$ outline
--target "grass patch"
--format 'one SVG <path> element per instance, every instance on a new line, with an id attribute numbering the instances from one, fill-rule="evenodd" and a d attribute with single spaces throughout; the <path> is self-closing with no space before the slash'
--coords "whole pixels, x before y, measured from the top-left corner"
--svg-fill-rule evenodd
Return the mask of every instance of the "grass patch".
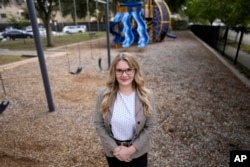
<path id="1" fill-rule="evenodd" d="M 105 35 L 105 32 L 97 32 L 96 35 L 91 37 L 88 32 L 86 32 L 84 33 L 70 34 L 66 35 L 56 36 L 52 36 L 52 40 L 54 44 L 54 47 L 57 47 L 69 44 L 86 41 L 89 40 L 102 37 Z M 0 48 L 4 49 L 15 50 L 35 50 L 35 44 L 34 39 L 30 38 L 32 39 L 17 39 L 13 41 L 13 40 L 8 41 L 0 42 Z M 46 37 L 41 37 L 41 41 L 42 45 L 45 50 L 48 48 L 47 45 L 47 41 Z"/>
<path id="2" fill-rule="evenodd" d="M 63 46 L 69 44 L 86 41 L 93 39 L 99 38 L 104 36 L 105 34 L 105 32 L 96 32 L 93 36 L 93 32 L 92 31 L 90 35 L 88 32 L 84 32 L 86 33 L 68 34 L 69 35 L 53 36 L 52 38 L 53 44 L 54 42 L 54 47 L 56 47 Z M 35 45 L 34 39 L 30 38 L 32 39 L 19 39 L 1 42 L 0 43 L 0 48 L 3 49 L 16 50 L 36 50 Z M 24 60 L 29 58 L 31 57 L 16 56 L 4 55 L 0 55 L 0 65 L 8 64 L 10 63 L 19 61 Z M 41 37 L 41 41 L 43 49 L 45 50 L 48 48 L 47 45 L 47 41 L 46 37 Z M 54 48 L 53 47 L 49 47 L 52 48 Z"/>
<path id="3" fill-rule="evenodd" d="M 17 56 L 4 55 L 0 55 L 0 65 L 8 64 L 11 63 L 23 60 L 28 59 L 27 57 Z"/>
<path id="4" fill-rule="evenodd" d="M 249 54 L 250 54 L 250 45 L 242 44 L 241 43 L 240 50 L 245 52 Z M 227 44 L 235 48 L 239 47 L 238 46 L 238 43 L 232 40 L 228 39 Z"/>

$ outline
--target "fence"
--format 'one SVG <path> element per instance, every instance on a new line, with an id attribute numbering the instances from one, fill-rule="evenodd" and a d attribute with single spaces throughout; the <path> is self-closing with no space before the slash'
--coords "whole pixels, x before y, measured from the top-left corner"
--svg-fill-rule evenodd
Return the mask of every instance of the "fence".
<path id="1" fill-rule="evenodd" d="M 192 32 L 202 40 L 219 52 L 224 56 L 230 60 L 231 60 L 234 65 L 238 65 L 241 69 L 243 69 L 245 74 L 250 78 L 250 53 L 245 50 L 244 50 L 242 46 L 243 46 L 242 42 L 245 34 L 245 38 L 249 38 L 249 39 L 245 40 L 244 45 L 250 47 L 250 37 L 246 33 L 248 32 L 244 29 L 227 29 L 226 27 L 212 26 L 197 25 L 193 25 L 190 29 Z"/>

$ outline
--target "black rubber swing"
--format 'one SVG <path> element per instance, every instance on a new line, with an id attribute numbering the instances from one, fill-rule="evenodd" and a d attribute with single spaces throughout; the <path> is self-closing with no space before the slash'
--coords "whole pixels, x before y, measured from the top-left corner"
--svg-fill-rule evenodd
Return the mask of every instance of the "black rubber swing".
<path id="1" fill-rule="evenodd" d="M 7 100 L 3 100 L 0 105 L 0 114 L 2 114 L 5 110 L 9 104 L 9 101 Z M 6 93 L 3 81 L 1 74 L 1 71 L 0 74 L 0 78 L 2 86 L 3 92 L 4 92 L 4 96 L 6 97 Z"/>
<path id="2" fill-rule="evenodd" d="M 70 74 L 80 74 L 82 70 L 82 66 L 79 66 L 75 72 L 69 71 Z"/>
<path id="3" fill-rule="evenodd" d="M 69 73 L 74 75 L 79 74 L 81 73 L 83 68 L 81 64 L 82 64 L 81 61 L 81 56 L 79 42 L 78 44 L 78 50 L 79 54 L 78 57 L 79 61 L 79 65 L 76 71 L 75 72 L 71 71 L 70 62 L 68 54 L 68 51 L 67 53 L 68 61 Z"/>
<path id="4" fill-rule="evenodd" d="M 5 109 L 6 109 L 9 104 L 9 101 L 7 100 L 3 100 L 0 105 L 0 114 L 2 114 Z"/>

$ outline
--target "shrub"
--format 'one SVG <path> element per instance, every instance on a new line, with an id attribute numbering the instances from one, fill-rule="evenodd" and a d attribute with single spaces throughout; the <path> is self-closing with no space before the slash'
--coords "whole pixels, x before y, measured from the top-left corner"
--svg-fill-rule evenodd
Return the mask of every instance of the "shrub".
<path id="1" fill-rule="evenodd" d="M 174 30 L 187 30 L 188 26 L 188 21 L 186 19 L 178 18 L 171 18 L 171 23 L 173 31 Z"/>

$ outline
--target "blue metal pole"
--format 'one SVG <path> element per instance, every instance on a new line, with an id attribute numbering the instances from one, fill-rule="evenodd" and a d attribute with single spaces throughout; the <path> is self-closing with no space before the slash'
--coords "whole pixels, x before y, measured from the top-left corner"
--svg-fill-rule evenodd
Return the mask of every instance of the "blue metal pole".
<path id="1" fill-rule="evenodd" d="M 51 112 L 55 110 L 54 108 L 53 99 L 51 93 L 51 92 L 47 71 L 44 55 L 40 38 L 40 36 L 37 21 L 36 13 L 35 10 L 34 1 L 32 0 L 26 0 L 29 13 L 30 21 L 31 19 L 32 28 L 34 36 L 35 43 L 37 52 L 41 71 L 46 94 L 49 111 Z"/>

